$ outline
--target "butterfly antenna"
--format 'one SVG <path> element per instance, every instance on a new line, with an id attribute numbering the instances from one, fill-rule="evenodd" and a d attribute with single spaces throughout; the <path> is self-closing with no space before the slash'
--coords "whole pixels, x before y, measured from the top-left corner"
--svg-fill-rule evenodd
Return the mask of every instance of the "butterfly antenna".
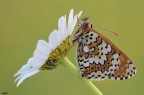
<path id="1" fill-rule="evenodd" d="M 116 32 L 112 32 L 114 31 L 107 29 L 102 26 L 96 25 L 98 27 L 108 32 L 110 32 L 117 36 L 118 36 L 120 35 Z"/>

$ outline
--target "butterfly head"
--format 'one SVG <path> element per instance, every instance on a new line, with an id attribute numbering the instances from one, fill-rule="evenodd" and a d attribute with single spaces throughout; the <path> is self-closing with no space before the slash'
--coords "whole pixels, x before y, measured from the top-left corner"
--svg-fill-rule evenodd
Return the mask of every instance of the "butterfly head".
<path id="1" fill-rule="evenodd" d="M 89 22 L 86 21 L 90 18 L 86 17 L 82 19 L 79 21 L 78 19 L 78 26 L 85 28 L 89 26 Z"/>
<path id="2" fill-rule="evenodd" d="M 79 27 L 73 35 L 74 37 L 73 43 L 80 42 L 82 41 L 82 36 L 84 33 L 85 31 L 86 33 L 86 28 L 91 28 L 92 27 L 92 23 L 91 25 L 87 20 L 88 20 L 88 17 L 86 17 L 84 18 L 79 21 L 79 18 L 78 21 L 78 25 Z"/>

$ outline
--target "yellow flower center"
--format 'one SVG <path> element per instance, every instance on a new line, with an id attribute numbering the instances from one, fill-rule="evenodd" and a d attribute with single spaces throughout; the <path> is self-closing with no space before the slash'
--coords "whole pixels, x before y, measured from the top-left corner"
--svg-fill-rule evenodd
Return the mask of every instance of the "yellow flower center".
<path id="1" fill-rule="evenodd" d="M 74 45 L 73 45 L 71 40 L 71 36 L 68 36 L 56 49 L 52 50 L 52 51 L 49 56 L 49 58 L 48 58 L 43 66 L 41 66 L 40 70 L 50 70 L 56 68 L 57 64 L 58 66 L 58 61 L 59 61 L 64 57 L 66 56 L 68 52 Z"/>

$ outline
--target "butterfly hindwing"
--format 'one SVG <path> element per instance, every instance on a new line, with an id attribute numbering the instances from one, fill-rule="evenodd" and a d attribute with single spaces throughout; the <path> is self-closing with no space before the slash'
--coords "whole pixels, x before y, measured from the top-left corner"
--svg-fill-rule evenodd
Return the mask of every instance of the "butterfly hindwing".
<path id="1" fill-rule="evenodd" d="M 120 54 L 120 65 L 118 70 L 113 74 L 111 74 L 113 75 L 109 77 L 110 79 L 115 80 L 125 80 L 135 75 L 136 73 L 136 68 L 130 59 L 126 58 L 126 54 L 125 56 L 122 52 L 122 54 Z"/>
<path id="2" fill-rule="evenodd" d="M 83 40 L 81 44 L 79 44 L 78 53 L 78 61 L 80 68 L 80 69 L 82 76 L 84 76 L 90 79 L 101 80 L 106 79 L 104 78 L 108 78 L 118 69 L 119 63 L 119 55 L 112 49 L 110 45 L 105 42 L 99 35 L 92 31 L 87 31 L 83 36 L 84 39 Z"/>
<path id="3" fill-rule="evenodd" d="M 119 49 L 109 40 L 104 36 L 98 32 L 94 30 L 91 28 L 87 29 L 85 29 L 85 31 L 82 36 L 82 40 L 79 44 L 77 54 L 77 59 L 79 64 L 80 70 L 82 76 L 88 78 L 88 79 L 99 80 L 103 80 L 107 78 L 117 80 L 123 80 L 128 78 L 132 76 L 136 73 L 136 71 L 135 67 L 127 56 Z"/>
<path id="4" fill-rule="evenodd" d="M 91 28 L 90 30 L 95 32 L 96 33 L 100 36 L 101 36 L 103 40 L 105 40 L 108 44 L 109 42 L 109 44 L 116 52 L 117 53 L 119 54 L 120 58 L 120 65 L 117 71 L 115 72 L 110 76 L 109 77 L 110 79 L 115 80 L 125 80 L 135 75 L 136 73 L 136 68 L 128 56 L 126 55 L 117 47 L 108 39 L 103 35 L 100 33 Z"/>

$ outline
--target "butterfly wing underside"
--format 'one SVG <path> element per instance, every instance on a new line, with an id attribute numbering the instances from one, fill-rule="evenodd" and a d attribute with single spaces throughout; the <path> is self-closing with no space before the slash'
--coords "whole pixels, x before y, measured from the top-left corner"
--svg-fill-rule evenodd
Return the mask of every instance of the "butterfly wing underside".
<path id="1" fill-rule="evenodd" d="M 133 65 L 131 60 L 118 48 L 108 39 L 104 36 L 98 32 L 91 28 L 87 28 L 89 29 L 85 29 L 84 33 L 82 36 L 82 40 L 80 44 L 79 42 L 77 53 L 77 60 L 79 64 L 80 70 L 81 75 L 89 79 L 96 80 L 103 80 L 109 78 L 109 79 L 118 80 L 124 80 L 129 78 L 133 76 L 136 72 L 136 67 Z"/>

